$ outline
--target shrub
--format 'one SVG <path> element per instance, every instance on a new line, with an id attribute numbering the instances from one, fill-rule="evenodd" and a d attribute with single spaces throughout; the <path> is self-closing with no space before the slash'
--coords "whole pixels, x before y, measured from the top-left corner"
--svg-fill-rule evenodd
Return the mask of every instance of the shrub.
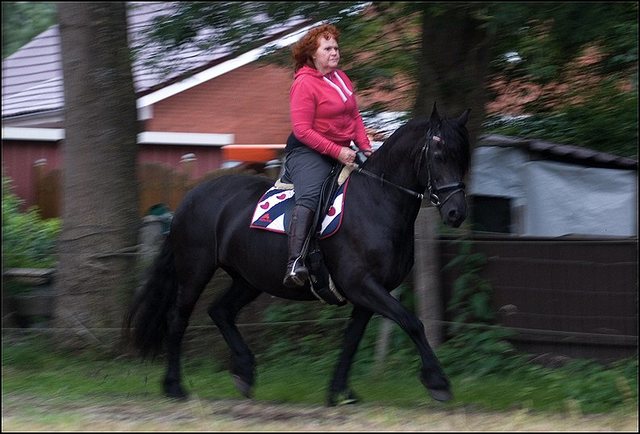
<path id="1" fill-rule="evenodd" d="M 2 243 L 3 269 L 10 268 L 50 268 L 55 266 L 55 246 L 61 227 L 61 219 L 42 219 L 36 207 L 29 208 L 26 212 L 19 211 L 23 201 L 12 192 L 11 178 L 3 176 L 2 183 Z"/>
<path id="2" fill-rule="evenodd" d="M 552 113 L 540 113 L 515 119 L 491 118 L 484 123 L 484 133 L 492 133 L 512 136 L 541 139 L 563 144 L 578 146 L 622 156 L 637 159 L 638 124 L 637 99 L 637 92 L 621 92 L 613 81 L 604 81 L 589 98 L 581 104 L 567 104 Z"/>

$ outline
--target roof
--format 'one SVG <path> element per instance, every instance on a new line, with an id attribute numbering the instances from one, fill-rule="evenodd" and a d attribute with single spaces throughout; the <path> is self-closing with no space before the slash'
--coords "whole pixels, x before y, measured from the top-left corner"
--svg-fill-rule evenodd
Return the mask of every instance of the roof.
<path id="1" fill-rule="evenodd" d="M 486 146 L 513 147 L 522 149 L 534 157 L 539 157 L 574 164 L 596 167 L 633 170 L 637 170 L 638 166 L 637 160 L 619 156 L 582 147 L 555 143 L 537 139 L 530 139 L 492 134 L 482 136 L 478 139 L 477 146 Z"/>
<path id="2" fill-rule="evenodd" d="M 212 30 L 203 31 L 198 36 L 198 40 L 179 49 L 168 51 L 156 44 L 141 45 L 146 41 L 144 34 L 156 16 L 170 12 L 178 2 L 128 2 L 128 23 L 130 44 L 135 54 L 132 69 L 135 89 L 138 96 L 149 95 L 159 90 L 183 81 L 188 77 L 200 73 L 199 79 L 205 81 L 256 59 L 267 52 L 270 44 L 280 48 L 295 42 L 308 27 L 308 23 L 301 19 L 293 19 L 286 24 L 271 29 L 261 43 L 267 44 L 244 54 L 243 63 L 236 63 L 207 74 L 202 73 L 238 57 L 228 46 L 220 45 L 210 48 L 204 43 L 211 34 Z M 64 93 L 59 29 L 57 25 L 53 25 L 3 61 L 2 66 L 2 118 L 62 110 L 64 104 Z M 149 98 L 139 106 L 155 102 L 201 82 L 195 79 L 189 86 L 174 87 L 174 93 L 166 92 L 154 98 Z"/>

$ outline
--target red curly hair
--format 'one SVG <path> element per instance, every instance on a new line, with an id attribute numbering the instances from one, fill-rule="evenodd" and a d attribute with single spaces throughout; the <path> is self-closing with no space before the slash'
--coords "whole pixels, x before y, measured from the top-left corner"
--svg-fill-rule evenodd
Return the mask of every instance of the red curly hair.
<path id="1" fill-rule="evenodd" d="M 292 49 L 292 54 L 294 62 L 294 68 L 296 72 L 305 65 L 315 68 L 312 58 L 313 55 L 319 46 L 319 38 L 323 37 L 328 40 L 332 37 L 338 42 L 339 42 L 340 31 L 333 24 L 325 24 L 320 26 L 313 28 L 295 44 Z"/>

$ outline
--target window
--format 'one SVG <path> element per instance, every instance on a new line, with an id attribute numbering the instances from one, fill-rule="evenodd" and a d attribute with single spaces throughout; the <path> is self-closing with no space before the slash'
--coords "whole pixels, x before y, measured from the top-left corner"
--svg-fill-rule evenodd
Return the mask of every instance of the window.
<path id="1" fill-rule="evenodd" d="M 473 195 L 471 198 L 471 222 L 473 231 L 507 233 L 511 233 L 512 218 L 511 213 L 511 199 L 507 197 Z"/>

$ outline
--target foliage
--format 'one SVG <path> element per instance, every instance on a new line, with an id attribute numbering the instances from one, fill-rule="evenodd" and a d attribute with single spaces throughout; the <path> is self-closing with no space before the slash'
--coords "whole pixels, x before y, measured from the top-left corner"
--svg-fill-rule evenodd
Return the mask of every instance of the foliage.
<path id="1" fill-rule="evenodd" d="M 495 317 L 491 301 L 493 290 L 489 282 L 481 276 L 481 272 L 486 263 L 486 258 L 482 253 L 473 253 L 473 242 L 463 238 L 458 241 L 460 245 L 459 254 L 444 267 L 445 270 L 457 269 L 459 273 L 453 284 L 453 291 L 446 310 L 453 314 L 452 325 L 449 330 L 450 338 L 440 350 L 440 359 L 451 374 L 471 372 L 479 376 L 504 372 L 523 364 L 524 359 L 506 339 L 514 334 L 507 329 L 493 325 Z"/>
<path id="2" fill-rule="evenodd" d="M 638 362 L 636 358 L 616 362 L 607 368 L 596 362 L 588 360 L 576 360 L 559 369 L 557 373 L 542 372 L 549 376 L 553 374 L 568 379 L 563 391 L 567 395 L 567 399 L 579 403 L 581 410 L 585 412 L 592 412 L 603 406 L 611 408 L 629 402 L 637 401 Z M 578 373 L 588 373 L 590 381 L 583 381 Z"/>
<path id="3" fill-rule="evenodd" d="M 421 86 L 438 86 L 438 83 L 420 83 L 421 41 L 420 23 L 427 16 L 439 17 L 451 13 L 474 20 L 486 29 L 491 46 L 488 78 L 499 74 L 540 83 L 564 83 L 583 99 L 591 99 L 589 104 L 561 108 L 543 116 L 545 121 L 535 122 L 531 130 L 522 131 L 543 138 L 550 136 L 557 142 L 589 147 L 628 156 L 634 155 L 637 138 L 637 98 L 634 92 L 624 92 L 605 83 L 598 93 L 590 95 L 569 76 L 565 75 L 566 66 L 580 56 L 585 46 L 599 47 L 602 58 L 590 67 L 592 72 L 602 79 L 637 81 L 637 2 L 601 3 L 581 3 L 551 2 L 543 8 L 534 3 L 489 2 L 485 3 L 361 2 L 300 2 L 181 2 L 175 13 L 158 17 L 150 35 L 161 51 L 168 48 L 175 49 L 191 44 L 207 47 L 226 45 L 232 50 L 246 50 L 263 38 L 267 31 L 294 19 L 307 19 L 309 23 L 324 20 L 338 23 L 342 32 L 341 47 L 346 68 L 363 93 L 375 89 L 384 91 L 393 96 L 386 102 L 379 101 L 368 109 L 375 112 L 388 109 L 399 101 L 415 98 L 415 88 Z M 281 63 L 290 61 L 286 53 L 271 57 Z M 542 107 L 529 107 L 536 120 Z M 601 141 L 602 131 L 606 131 L 611 140 Z M 504 53 L 514 53 L 519 60 L 515 61 Z M 616 124 L 615 132 L 602 127 Z M 442 47 L 439 51 L 446 52 L 448 47 Z"/>
<path id="4" fill-rule="evenodd" d="M 3 59 L 12 54 L 33 38 L 53 24 L 55 23 L 55 3 L 51 2 L 8 2 L 2 2 L 2 57 Z"/>
<path id="5" fill-rule="evenodd" d="M 459 267 L 459 274 L 453 285 L 453 293 L 446 310 L 454 312 L 454 324 L 451 330 L 453 334 L 458 333 L 464 323 L 489 323 L 495 318 L 491 306 L 492 287 L 489 282 L 479 275 L 486 262 L 486 257 L 481 253 L 472 253 L 472 241 L 462 239 L 460 243 L 460 250 L 458 255 L 443 268 L 447 270 Z"/>
<path id="6" fill-rule="evenodd" d="M 19 209 L 22 202 L 12 191 L 11 180 L 7 177 L 3 177 L 2 182 L 2 244 L 3 268 L 49 268 L 55 266 L 55 259 L 54 254 L 57 238 L 61 228 L 60 219 L 42 219 L 35 207 L 21 213 Z"/>
<path id="7" fill-rule="evenodd" d="M 574 60 L 586 45 L 600 46 L 606 55 L 598 65 L 600 74 L 606 76 L 614 72 L 632 72 L 636 69 L 637 56 L 638 2 L 594 3 L 550 2 L 543 8 L 534 3 L 518 3 L 503 3 L 488 11 L 492 15 L 488 25 L 493 26 L 497 35 L 494 53 L 493 73 L 506 71 L 515 76 L 526 76 L 540 83 L 545 83 L 558 80 L 564 66 Z M 522 60 L 518 62 L 505 62 L 503 55 L 508 52 L 517 52 Z"/>
<path id="8" fill-rule="evenodd" d="M 637 358 L 618 362 L 609 366 L 587 361 L 577 361 L 562 368 L 551 369 L 525 363 L 517 369 L 496 374 L 476 375 L 473 371 L 457 372 L 450 375 L 456 398 L 446 407 L 500 410 L 517 409 L 562 413 L 566 411 L 597 413 L 637 409 Z M 162 399 L 161 384 L 165 367 L 164 361 L 143 362 L 82 351 L 71 354 L 59 350 L 42 335 L 36 339 L 3 344 L 2 360 L 3 372 L 3 394 L 23 393 L 32 396 L 47 397 L 47 402 L 74 403 L 90 399 L 94 402 L 130 404 L 132 399 L 139 403 L 153 398 Z M 303 355 L 296 355 L 297 364 L 292 365 L 290 360 L 272 360 L 266 363 L 258 353 L 256 400 L 318 404 L 324 402 L 324 396 L 335 359 L 331 357 L 331 363 L 319 363 L 318 359 Z M 373 374 L 364 366 L 354 366 L 351 385 L 368 403 L 404 407 L 432 404 L 410 365 L 390 365 L 382 374 Z M 184 358 L 185 386 L 200 399 L 237 399 L 239 395 L 228 372 L 208 353 Z"/>
<path id="9" fill-rule="evenodd" d="M 300 356 L 305 356 L 317 361 L 324 360 L 318 363 L 328 363 L 333 356 L 337 357 L 337 342 L 340 342 L 345 320 L 349 315 L 349 306 L 321 306 L 310 309 L 306 303 L 293 303 L 284 301 L 271 303 L 264 312 L 264 322 L 269 323 L 290 322 L 291 325 L 268 336 L 270 343 L 263 356 L 266 362 L 286 360 L 293 364 L 300 360 Z"/>
<path id="10" fill-rule="evenodd" d="M 637 159 L 638 123 L 638 104 L 636 92 L 620 92 L 613 80 L 604 80 L 583 104 L 565 104 L 557 110 L 550 113 L 542 113 L 518 119 L 488 119 L 485 123 L 485 132 L 515 136 L 542 139 L 558 143 L 581 146 L 618 155 Z"/>

